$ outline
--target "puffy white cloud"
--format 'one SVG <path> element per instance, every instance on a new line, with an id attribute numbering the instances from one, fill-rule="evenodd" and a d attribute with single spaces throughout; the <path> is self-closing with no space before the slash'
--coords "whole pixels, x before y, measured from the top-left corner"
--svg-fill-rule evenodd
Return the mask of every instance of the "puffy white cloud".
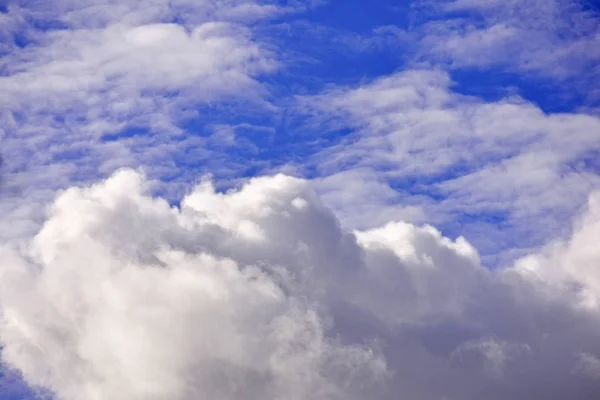
<path id="1" fill-rule="evenodd" d="M 313 237 L 309 230 L 323 211 L 303 199 L 306 185 L 283 176 L 257 180 L 235 195 L 218 195 L 205 183 L 184 200 L 181 211 L 170 208 L 166 201 L 142 195 L 140 176 L 127 170 L 88 190 L 70 189 L 57 199 L 50 217 L 30 248 L 31 262 L 5 249 L 3 255 L 2 298 L 4 360 L 20 368 L 31 383 L 48 386 L 64 399 L 89 398 L 144 399 L 204 397 L 219 398 L 360 398 L 360 388 L 353 382 L 363 384 L 385 372 L 384 364 L 370 349 L 343 345 L 334 338 L 325 336 L 327 322 L 319 314 L 315 299 L 293 294 L 296 278 L 317 292 L 315 277 L 303 265 L 342 267 L 336 255 L 352 255 L 352 243 L 344 244 L 331 216 L 321 223 L 323 237 Z M 337 253 L 326 251 L 341 239 Z M 306 272 L 306 277 L 290 276 Z"/>
<path id="2" fill-rule="evenodd" d="M 41 230 L 29 243 L 4 243 L 0 253 L 1 344 L 3 361 L 23 372 L 28 382 L 50 388 L 61 399 L 177 399 L 181 398 L 340 399 L 497 399 L 564 398 L 595 399 L 600 391 L 596 365 L 599 356 L 600 310 L 596 304 L 581 302 L 582 288 L 567 284 L 573 276 L 592 276 L 600 264 L 600 258 L 580 237 L 592 239 L 598 220 L 595 197 L 563 254 L 581 271 L 573 275 L 566 264 L 543 254 L 533 256 L 539 261 L 536 275 L 519 263 L 512 268 L 491 271 L 482 267 L 476 250 L 465 239 L 449 240 L 432 227 L 397 222 L 367 231 L 348 232 L 319 200 L 306 181 L 282 175 L 252 179 L 238 190 L 217 193 L 210 181 L 203 181 L 175 207 L 147 194 L 151 184 L 136 172 L 125 170 L 92 187 L 67 189 L 57 197 Z M 592 279 L 580 278 L 588 297 L 600 293 Z M 552 272 L 565 269 L 565 277 Z"/>
<path id="3" fill-rule="evenodd" d="M 598 245 L 600 237 L 600 193 L 596 193 L 589 197 L 587 213 L 576 224 L 575 231 L 570 240 L 566 241 L 557 240 L 549 244 L 538 254 L 525 257 L 518 261 L 517 267 L 522 273 L 530 275 L 553 285 L 570 286 L 579 289 L 582 304 L 593 307 L 598 307 L 600 299 L 598 295 L 600 291 L 600 267 L 598 263 L 600 256 L 600 249 Z"/>

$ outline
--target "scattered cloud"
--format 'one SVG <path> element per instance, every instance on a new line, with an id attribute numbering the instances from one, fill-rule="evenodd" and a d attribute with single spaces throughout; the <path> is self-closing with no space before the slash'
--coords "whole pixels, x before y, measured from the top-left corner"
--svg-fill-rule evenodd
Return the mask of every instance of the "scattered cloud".
<path id="1" fill-rule="evenodd" d="M 528 0 L 501 1 L 465 0 L 444 1 L 425 2 L 436 18 L 419 28 L 423 34 L 419 45 L 421 56 L 432 57 L 437 61 L 448 62 L 452 68 L 470 67 L 481 68 L 499 66 L 510 70 L 538 75 L 564 82 L 568 81 L 572 87 L 588 95 L 590 101 L 598 101 L 598 93 L 590 90 L 600 71 L 600 32 L 597 21 L 597 11 L 584 8 L 583 3 L 569 0 L 554 0 L 550 1 Z"/>
<path id="2" fill-rule="evenodd" d="M 20 217 L 40 211 L 56 190 L 67 187 L 74 182 L 84 182 L 108 175 L 120 167 L 144 166 L 155 178 L 172 179 L 177 170 L 172 160 L 186 152 L 186 162 L 193 162 L 189 149 L 193 147 L 196 161 L 219 151 L 198 136 L 201 132 L 189 132 L 184 125 L 203 118 L 201 109 L 234 102 L 250 104 L 247 108 L 270 108 L 265 98 L 269 92 L 256 78 L 276 71 L 279 63 L 270 45 L 255 38 L 250 23 L 298 10 L 308 5 L 299 1 L 283 8 L 276 5 L 243 1 L 213 2 L 157 1 L 84 2 L 56 1 L 47 3 L 29 2 L 10 6 L 2 15 L 3 36 L 11 51 L 2 58 L 0 69 L 0 126 L 7 179 L 4 183 L 2 209 L 13 221 L 10 231 L 2 230 L 1 237 L 29 234 L 32 226 Z"/>
<path id="3" fill-rule="evenodd" d="M 423 211 L 428 221 L 444 224 L 468 215 L 477 215 L 480 222 L 487 214 L 499 219 L 512 227 L 506 234 L 518 238 L 508 248 L 538 246 L 552 238 L 567 235 L 565 223 L 583 207 L 589 192 L 600 187 L 600 183 L 594 166 L 586 162 L 600 145 L 600 119 L 582 114 L 545 114 L 535 105 L 517 97 L 508 97 L 496 102 L 488 102 L 455 93 L 447 73 L 435 70 L 408 70 L 355 87 L 335 87 L 321 95 L 300 98 L 300 103 L 315 110 L 316 118 L 325 126 L 352 129 L 353 133 L 318 153 L 313 160 L 318 172 L 317 185 L 343 215 L 350 215 L 354 226 L 371 226 L 387 218 L 390 211 L 385 205 L 403 204 Z M 378 186 L 379 201 L 372 202 L 355 188 Z M 418 214 L 413 214 L 417 221 L 424 221 Z M 363 203 L 372 204 L 368 210 L 363 207 Z"/>
<path id="4" fill-rule="evenodd" d="M 416 0 L 405 3 L 401 14 L 396 14 L 398 23 L 384 24 L 373 28 L 370 33 L 362 33 L 360 42 L 369 44 L 368 48 L 375 48 L 382 54 L 396 54 L 396 68 L 439 68 L 463 77 L 466 87 L 472 88 L 482 76 L 490 80 L 484 86 L 488 93 L 510 89 L 533 91 L 533 97 L 540 97 L 536 91 L 550 92 L 562 107 L 596 115 L 600 100 L 600 88 L 597 83 L 600 72 L 600 30 L 598 26 L 599 10 L 592 2 L 569 0 L 519 0 L 497 1 L 475 0 Z M 551 102 L 547 102 L 547 108 L 561 108 Z"/>

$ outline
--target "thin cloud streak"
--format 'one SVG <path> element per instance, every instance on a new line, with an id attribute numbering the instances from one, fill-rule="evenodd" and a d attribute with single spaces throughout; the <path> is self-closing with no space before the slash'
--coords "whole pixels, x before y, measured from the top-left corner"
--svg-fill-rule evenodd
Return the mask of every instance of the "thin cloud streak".
<path id="1" fill-rule="evenodd" d="M 600 148 L 600 120 L 593 116 L 578 114 L 545 114 L 536 106 L 517 97 L 509 97 L 497 102 L 488 102 L 455 93 L 448 75 L 442 71 L 415 70 L 402 72 L 356 87 L 337 87 L 321 95 L 298 98 L 301 106 L 314 110 L 315 119 L 326 126 L 351 128 L 353 133 L 315 155 L 312 161 L 318 172 L 316 184 L 325 199 L 347 216 L 350 226 L 366 227 L 385 218 L 380 216 L 397 202 L 422 209 L 423 213 L 414 215 L 416 222 L 450 223 L 464 215 L 499 215 L 512 228 L 504 233 L 519 239 L 506 248 L 539 246 L 550 239 L 567 235 L 565 223 L 580 210 L 590 192 L 600 187 L 597 172 L 579 161 L 589 156 L 590 149 Z M 397 190 L 391 201 L 385 195 L 375 202 L 361 195 L 354 187 L 376 183 Z M 349 188 L 344 201 L 339 200 L 344 187 Z M 503 251 L 497 247 L 486 249 L 492 252 Z"/>

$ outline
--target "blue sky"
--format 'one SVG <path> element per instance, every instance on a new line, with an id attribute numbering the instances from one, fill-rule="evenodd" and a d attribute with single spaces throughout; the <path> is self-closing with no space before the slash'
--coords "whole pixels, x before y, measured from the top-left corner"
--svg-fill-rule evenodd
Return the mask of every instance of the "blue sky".
<path id="1" fill-rule="evenodd" d="M 5 222 L 0 229 L 0 238 L 7 246 L 30 241 L 48 219 L 48 206 L 61 190 L 102 181 L 123 167 L 142 171 L 151 184 L 151 193 L 177 206 L 194 185 L 209 175 L 218 191 L 239 188 L 251 177 L 282 173 L 305 180 L 346 231 L 375 229 L 393 221 L 432 226 L 451 241 L 463 236 L 477 251 L 486 270 L 513 268 L 516 263 L 573 239 L 594 194 L 600 187 L 600 6 L 592 0 L 415 0 L 411 1 L 309 0 L 272 1 L 54 0 L 47 1 L 9 0 L 0 4 L 0 134 L 3 158 L 0 209 Z M 0 378 L 1 400 L 35 398 L 24 383 L 15 383 L 11 375 Z"/>

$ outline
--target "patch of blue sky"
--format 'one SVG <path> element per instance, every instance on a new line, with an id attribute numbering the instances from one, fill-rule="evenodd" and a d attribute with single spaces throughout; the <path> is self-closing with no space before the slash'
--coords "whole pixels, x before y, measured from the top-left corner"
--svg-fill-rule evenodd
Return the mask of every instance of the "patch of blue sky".
<path id="1" fill-rule="evenodd" d="M 600 0 L 580 0 L 579 2 L 582 8 L 587 11 L 600 11 Z"/>
<path id="2" fill-rule="evenodd" d="M 37 388 L 33 388 L 27 385 L 23 380 L 19 372 L 8 369 L 4 369 L 0 368 L 0 400 L 52 400 L 54 397 L 48 391 Z"/>
<path id="3" fill-rule="evenodd" d="M 587 99 L 584 92 L 570 90 L 571 86 L 543 77 L 535 76 L 528 76 L 497 67 L 484 69 L 476 68 L 464 68 L 456 69 L 450 72 L 451 79 L 456 83 L 452 86 L 453 92 L 471 96 L 475 96 L 489 102 L 495 102 L 511 96 L 518 96 L 534 104 L 546 113 L 575 112 L 578 108 L 587 104 Z"/>
<path id="4" fill-rule="evenodd" d="M 344 2 L 338 1 L 331 1 L 323 6 L 316 9 L 310 16 L 311 20 L 335 30 L 340 31 L 348 31 L 360 34 L 369 34 L 376 28 L 387 25 L 404 26 L 408 26 L 410 22 L 411 8 L 415 1 L 400 0 L 400 1 L 385 0 L 372 2 L 366 2 L 359 0 L 349 0 Z"/>

